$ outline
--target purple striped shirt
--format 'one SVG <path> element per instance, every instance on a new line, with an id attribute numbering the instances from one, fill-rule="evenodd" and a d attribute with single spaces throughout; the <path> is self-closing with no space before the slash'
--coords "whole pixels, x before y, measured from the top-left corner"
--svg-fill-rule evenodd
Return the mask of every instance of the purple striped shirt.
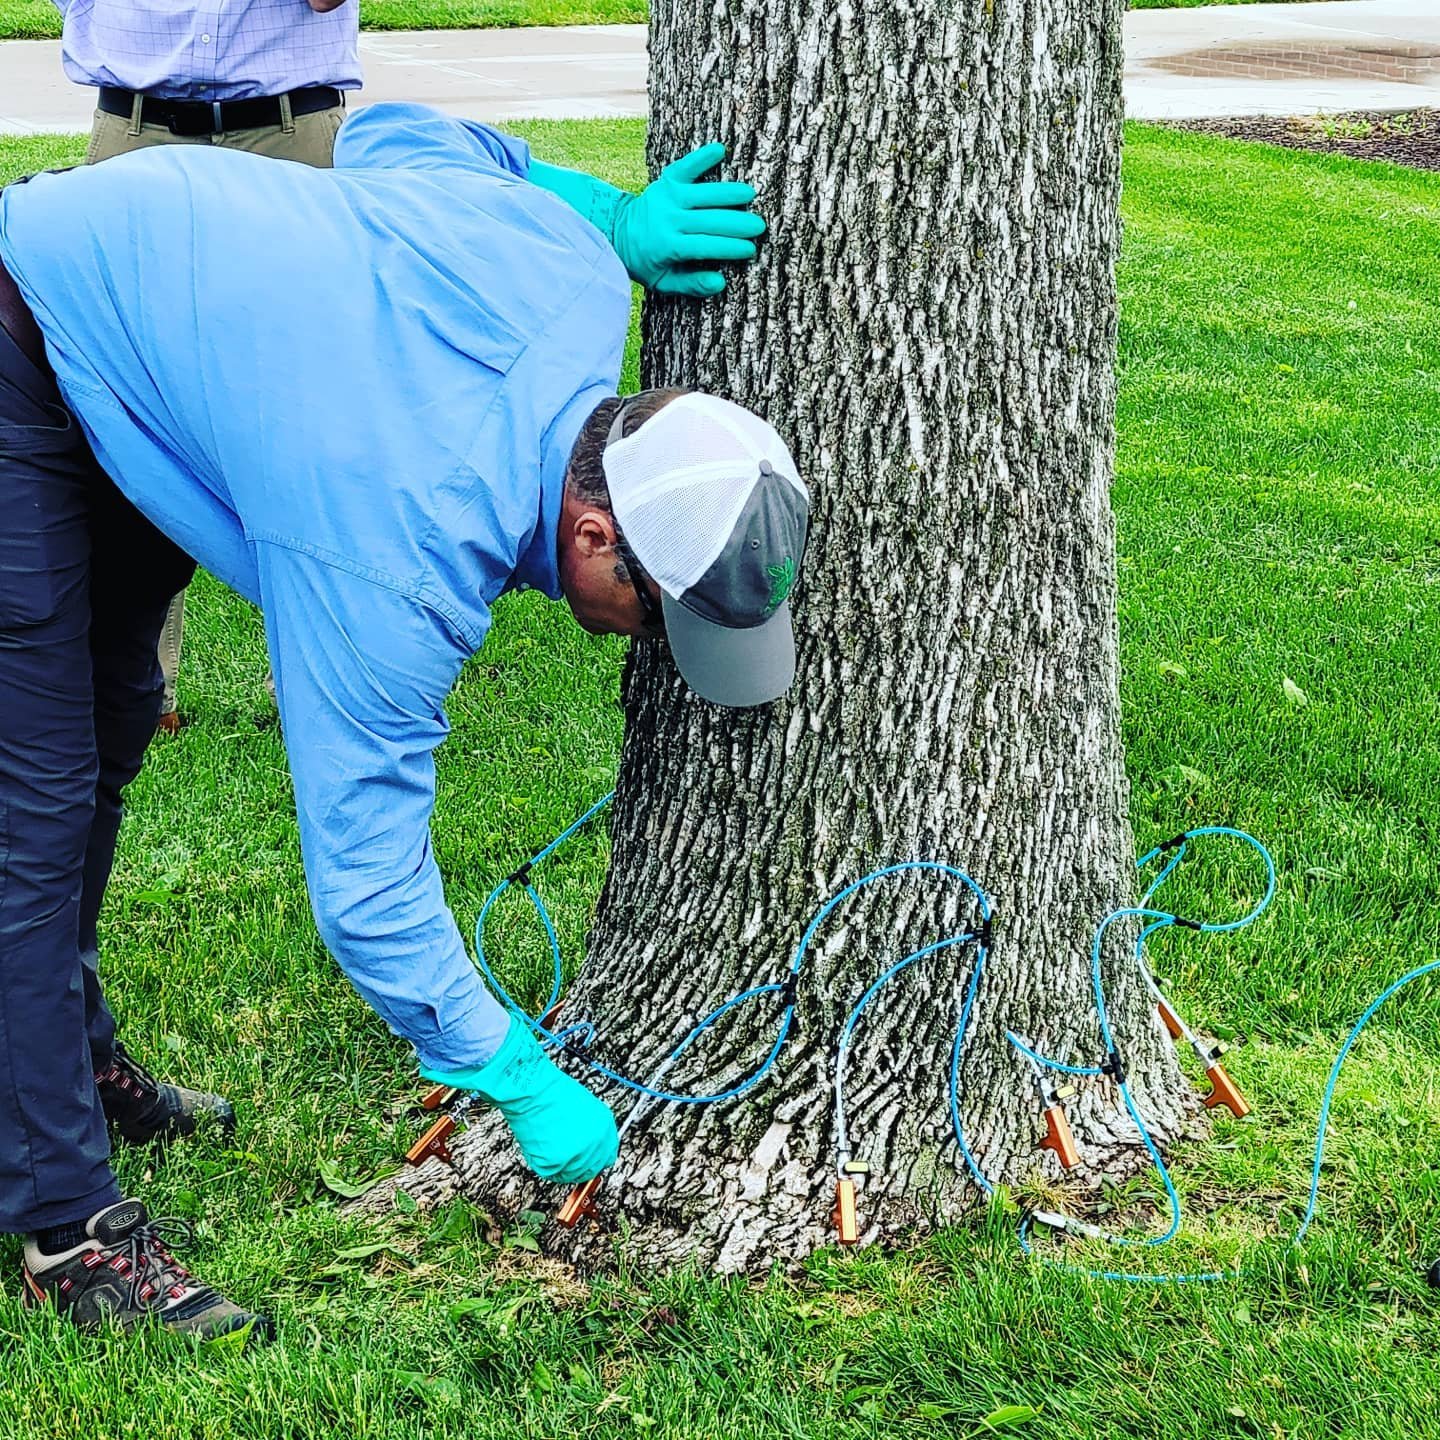
<path id="1" fill-rule="evenodd" d="M 307 0 L 54 0 L 64 16 L 63 59 L 67 76 L 79 84 L 116 87 L 174 98 L 222 101 L 280 94 L 297 88 L 326 85 L 342 89 L 358 89 L 362 79 L 358 52 L 359 0 L 349 0 L 326 15 L 313 11 Z"/>

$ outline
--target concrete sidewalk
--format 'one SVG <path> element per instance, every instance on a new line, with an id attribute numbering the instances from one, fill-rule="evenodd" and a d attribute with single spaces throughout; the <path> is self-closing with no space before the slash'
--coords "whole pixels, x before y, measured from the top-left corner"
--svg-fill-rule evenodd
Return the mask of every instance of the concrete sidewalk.
<path id="1" fill-rule="evenodd" d="M 1125 20 L 1127 113 L 1138 118 L 1197 118 L 1230 114 L 1283 114 L 1354 109 L 1401 110 L 1440 103 L 1440 0 L 1326 0 L 1322 3 L 1262 4 L 1129 13 Z M 439 108 L 491 120 L 549 117 L 642 116 L 646 111 L 646 26 L 591 26 L 547 29 L 365 33 L 360 40 L 367 82 L 355 104 L 397 99 L 421 100 Z M 88 130 L 93 93 L 64 79 L 56 42 L 0 42 L 0 134 Z"/>
<path id="2" fill-rule="evenodd" d="M 445 110 L 491 121 L 534 117 L 575 118 L 642 116 L 646 113 L 646 26 L 628 25 L 469 31 L 363 32 L 359 45 L 367 83 L 353 105 L 389 100 L 419 100 Z M 63 75 L 57 41 L 0 41 L 0 134 L 89 130 L 94 104 L 93 91 L 70 83 Z"/>
<path id="3" fill-rule="evenodd" d="M 1126 15 L 1126 112 L 1135 118 L 1205 118 L 1224 115 L 1293 114 L 1355 110 L 1399 111 L 1440 104 L 1440 0 L 1329 0 L 1325 3 L 1279 3 L 1136 12 Z"/>
<path id="4" fill-rule="evenodd" d="M 485 119 L 584 118 L 645 115 L 647 107 L 646 25 L 627 25 L 447 32 L 364 32 L 360 41 L 366 81 L 361 103 L 400 99 L 422 100 L 441 109 Z"/>

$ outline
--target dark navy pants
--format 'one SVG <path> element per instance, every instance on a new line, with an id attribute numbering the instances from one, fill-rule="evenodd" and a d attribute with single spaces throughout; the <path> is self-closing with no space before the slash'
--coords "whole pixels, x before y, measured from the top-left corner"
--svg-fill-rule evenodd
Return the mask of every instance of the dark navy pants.
<path id="1" fill-rule="evenodd" d="M 109 1164 L 109 1144 L 94 1077 L 110 1061 L 115 1025 L 103 999 L 96 958 L 98 913 L 114 856 L 124 786 L 136 775 L 158 713 L 162 685 L 155 649 L 168 602 L 188 581 L 193 565 L 125 500 L 99 468 L 49 374 L 31 362 L 0 326 L 0 1231 L 21 1232 L 82 1219 L 119 1196 Z"/>

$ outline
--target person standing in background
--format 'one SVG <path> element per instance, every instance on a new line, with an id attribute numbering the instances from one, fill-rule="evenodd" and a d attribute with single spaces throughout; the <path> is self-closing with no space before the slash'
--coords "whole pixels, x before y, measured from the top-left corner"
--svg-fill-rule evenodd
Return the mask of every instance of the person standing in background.
<path id="1" fill-rule="evenodd" d="M 98 162 L 138 149 L 167 144 L 216 145 L 329 168 L 334 141 L 345 114 L 345 91 L 361 87 L 358 0 L 160 0 L 54 0 L 64 18 L 62 52 L 68 78 L 99 90 L 86 162 Z M 183 633 L 184 595 L 181 591 L 169 608 L 158 651 L 165 686 L 159 728 L 173 734 L 180 726 L 176 687 Z"/>

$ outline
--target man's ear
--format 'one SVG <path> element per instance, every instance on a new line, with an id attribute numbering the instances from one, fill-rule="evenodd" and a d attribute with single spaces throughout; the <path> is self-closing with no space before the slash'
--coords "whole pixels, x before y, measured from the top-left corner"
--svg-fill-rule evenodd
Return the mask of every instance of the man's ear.
<path id="1" fill-rule="evenodd" d="M 577 553 L 583 560 L 610 551 L 615 547 L 618 536 L 613 517 L 598 509 L 586 509 L 575 517 L 572 530 L 574 545 Z"/>

